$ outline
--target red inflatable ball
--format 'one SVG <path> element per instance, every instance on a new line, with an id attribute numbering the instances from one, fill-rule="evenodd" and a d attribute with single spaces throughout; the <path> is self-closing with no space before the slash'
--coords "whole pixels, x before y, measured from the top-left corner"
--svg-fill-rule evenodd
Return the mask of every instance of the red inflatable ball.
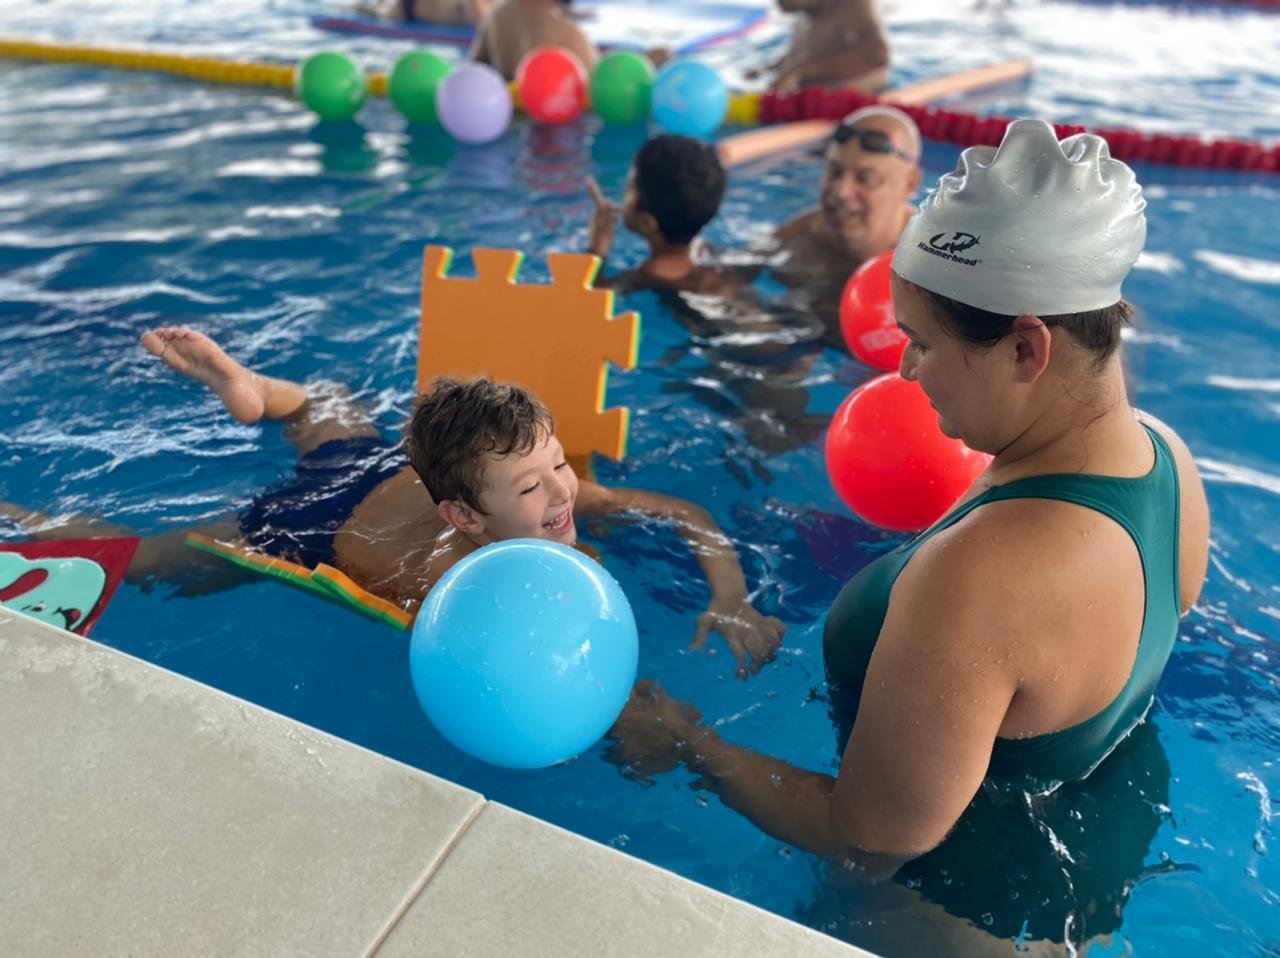
<path id="1" fill-rule="evenodd" d="M 826 464 L 833 486 L 852 511 L 870 523 L 890 530 L 915 532 L 924 529 L 944 515 L 986 467 L 993 457 L 969 449 L 962 442 L 944 436 L 938 427 L 937 414 L 918 385 L 894 374 L 879 377 L 855 389 L 841 405 L 831 421 L 825 447 Z"/>
<path id="2" fill-rule="evenodd" d="M 546 47 L 530 51 L 518 66 L 516 81 L 522 105 L 531 118 L 537 122 L 549 124 L 561 124 L 573 121 L 586 109 L 588 76 L 583 64 L 572 53 L 559 48 Z"/>
<path id="3" fill-rule="evenodd" d="M 861 361 L 874 368 L 889 371 L 898 370 L 908 337 L 897 327 L 890 286 L 892 250 L 867 261 L 850 278 L 843 292 L 840 307 L 840 320 L 843 336 L 852 354 Z"/>

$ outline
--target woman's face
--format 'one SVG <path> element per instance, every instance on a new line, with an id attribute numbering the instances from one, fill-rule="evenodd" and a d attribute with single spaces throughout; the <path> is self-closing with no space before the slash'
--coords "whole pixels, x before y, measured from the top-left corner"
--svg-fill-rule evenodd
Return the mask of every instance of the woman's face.
<path id="1" fill-rule="evenodd" d="M 944 435 L 961 440 L 973 450 L 995 453 L 1006 444 L 1002 440 L 1009 398 L 1001 388 L 1000 363 L 1003 356 L 999 346 L 989 349 L 968 344 L 947 332 L 934 317 L 934 310 L 926 296 L 893 274 L 892 291 L 897 323 L 910 340 L 900 365 L 900 374 L 905 380 L 918 382 L 937 414 L 940 429 Z"/>

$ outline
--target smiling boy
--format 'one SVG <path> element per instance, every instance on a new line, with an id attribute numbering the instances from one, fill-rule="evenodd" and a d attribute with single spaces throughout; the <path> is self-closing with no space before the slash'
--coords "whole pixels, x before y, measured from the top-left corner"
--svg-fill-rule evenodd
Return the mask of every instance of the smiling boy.
<path id="1" fill-rule="evenodd" d="M 340 390 L 303 385 L 254 373 L 227 355 L 212 339 L 186 327 L 167 327 L 144 333 L 141 345 L 175 371 L 210 388 L 238 421 L 279 420 L 300 456 L 293 480 L 258 497 L 230 528 L 234 538 L 258 550 L 309 566 L 330 562 L 370 591 L 408 609 L 415 609 L 428 590 L 456 561 L 489 543 L 526 536 L 576 545 L 578 519 L 628 515 L 671 522 L 693 551 L 708 580 L 712 598 L 698 619 L 693 646 L 701 647 L 713 631 L 724 636 L 737 660 L 741 677 L 772 659 L 785 629 L 781 622 L 753 609 L 734 547 L 704 508 L 682 499 L 637 489 L 607 488 L 576 476 L 558 440 L 550 411 L 529 391 L 483 378 L 467 382 L 438 379 L 416 405 L 401 446 L 391 446 Z M 140 550 L 155 575 L 166 575 L 153 550 Z"/>

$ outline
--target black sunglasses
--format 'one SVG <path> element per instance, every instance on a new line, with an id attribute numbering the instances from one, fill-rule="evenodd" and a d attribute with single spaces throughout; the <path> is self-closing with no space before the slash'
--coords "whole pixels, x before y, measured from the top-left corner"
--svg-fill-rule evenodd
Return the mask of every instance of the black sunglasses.
<path id="1" fill-rule="evenodd" d="M 841 121 L 836 127 L 832 135 L 832 142 L 842 145 L 856 138 L 861 148 L 868 152 L 895 156 L 914 164 L 915 158 L 895 146 L 888 134 L 877 130 L 869 129 Z"/>

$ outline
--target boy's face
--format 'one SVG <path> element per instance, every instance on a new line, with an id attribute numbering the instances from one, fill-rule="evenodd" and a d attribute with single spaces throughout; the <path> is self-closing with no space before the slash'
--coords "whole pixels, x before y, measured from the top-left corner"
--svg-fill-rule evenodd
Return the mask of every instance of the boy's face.
<path id="1" fill-rule="evenodd" d="M 479 497 L 486 514 L 474 516 L 483 528 L 477 537 L 487 542 L 518 538 L 540 538 L 571 545 L 577 543 L 573 511 L 578 489 L 578 480 L 571 466 L 567 463 L 562 446 L 554 435 L 547 435 L 527 455 L 513 454 L 502 457 L 488 456 L 483 472 L 484 488 Z"/>

